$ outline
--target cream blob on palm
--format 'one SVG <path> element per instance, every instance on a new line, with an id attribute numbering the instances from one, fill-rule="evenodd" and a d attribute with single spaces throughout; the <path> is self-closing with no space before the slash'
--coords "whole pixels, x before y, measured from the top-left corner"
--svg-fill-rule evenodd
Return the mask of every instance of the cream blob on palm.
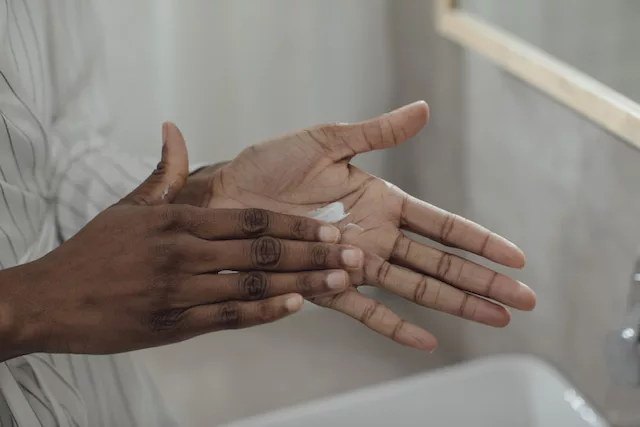
<path id="1" fill-rule="evenodd" d="M 342 202 L 334 202 L 314 210 L 306 214 L 306 216 L 320 221 L 333 224 L 341 221 L 348 217 L 350 213 L 345 213 L 344 206 Z"/>

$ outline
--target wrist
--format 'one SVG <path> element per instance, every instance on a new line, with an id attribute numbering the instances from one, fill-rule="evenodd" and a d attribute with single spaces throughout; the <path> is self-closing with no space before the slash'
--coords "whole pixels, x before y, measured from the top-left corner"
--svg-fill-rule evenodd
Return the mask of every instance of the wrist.
<path id="1" fill-rule="evenodd" d="M 26 290 L 33 291 L 32 283 L 28 283 L 25 276 L 21 271 L 26 265 L 0 271 L 0 344 L 0 362 L 24 355 L 40 351 L 36 338 L 38 329 L 35 325 L 35 318 L 24 315 L 35 302 L 25 302 L 23 297 Z"/>

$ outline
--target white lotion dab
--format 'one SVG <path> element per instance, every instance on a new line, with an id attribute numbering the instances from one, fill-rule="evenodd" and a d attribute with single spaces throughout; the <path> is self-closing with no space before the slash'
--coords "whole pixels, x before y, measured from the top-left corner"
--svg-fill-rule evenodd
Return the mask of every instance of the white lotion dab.
<path id="1" fill-rule="evenodd" d="M 328 205 L 314 210 L 306 214 L 306 216 L 323 222 L 330 223 L 336 223 L 341 221 L 347 217 L 350 213 L 345 213 L 344 206 L 342 202 L 335 202 Z"/>

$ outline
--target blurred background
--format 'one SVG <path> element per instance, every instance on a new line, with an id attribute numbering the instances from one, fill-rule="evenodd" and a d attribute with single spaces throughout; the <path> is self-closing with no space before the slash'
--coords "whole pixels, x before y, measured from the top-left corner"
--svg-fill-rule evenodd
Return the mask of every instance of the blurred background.
<path id="1" fill-rule="evenodd" d="M 491 354 L 514 352 L 536 354 L 561 369 L 605 415 L 636 407 L 640 393 L 611 384 L 603 359 L 604 334 L 618 326 L 626 305 L 630 275 L 640 237 L 640 153 L 608 133 L 499 69 L 487 60 L 438 36 L 433 27 L 433 2 L 429 0 L 188 0 L 100 0 L 107 36 L 111 102 L 115 118 L 114 141 L 130 150 L 154 157 L 159 154 L 161 121 L 172 120 L 183 129 L 193 162 L 228 160 L 248 145 L 279 134 L 322 122 L 362 120 L 415 100 L 424 99 L 431 105 L 431 124 L 417 137 L 397 149 L 360 157 L 354 162 L 421 198 L 483 224 L 517 243 L 529 256 L 524 272 L 508 272 L 538 291 L 538 308 L 532 313 L 514 313 L 512 324 L 505 330 L 492 329 L 414 307 L 386 294 L 375 294 L 407 318 L 430 329 L 440 340 L 438 351 L 428 355 L 394 345 L 341 315 L 308 305 L 301 314 L 276 324 L 237 332 L 221 332 L 181 344 L 140 353 L 184 426 L 210 425 Z M 543 16 L 533 16 L 522 25 L 544 27 Z M 582 50 L 586 62 L 590 51 Z"/>

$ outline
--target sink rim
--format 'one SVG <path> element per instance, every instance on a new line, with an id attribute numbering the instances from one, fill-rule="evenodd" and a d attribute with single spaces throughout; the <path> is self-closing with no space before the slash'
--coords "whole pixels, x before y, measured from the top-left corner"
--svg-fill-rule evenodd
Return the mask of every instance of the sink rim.
<path id="1" fill-rule="evenodd" d="M 606 423 L 606 419 L 572 383 L 569 379 L 550 363 L 539 357 L 529 354 L 512 353 L 514 354 L 506 354 L 490 355 L 459 362 L 448 366 L 396 379 L 365 387 L 358 388 L 344 392 L 264 412 L 223 424 L 222 427 L 239 427 L 252 426 L 258 421 L 267 423 L 282 419 L 283 416 L 293 416 L 302 411 L 314 411 L 327 406 L 340 406 L 346 399 L 362 401 L 370 399 L 374 396 L 379 396 L 380 392 L 387 395 L 400 385 L 407 387 L 417 386 L 428 378 L 430 382 L 437 382 L 453 375 L 458 378 L 463 377 L 471 373 L 478 375 L 481 370 L 494 369 L 525 378 L 540 378 L 545 377 L 559 383 L 566 390 L 574 391 L 579 396 L 601 421 Z"/>

